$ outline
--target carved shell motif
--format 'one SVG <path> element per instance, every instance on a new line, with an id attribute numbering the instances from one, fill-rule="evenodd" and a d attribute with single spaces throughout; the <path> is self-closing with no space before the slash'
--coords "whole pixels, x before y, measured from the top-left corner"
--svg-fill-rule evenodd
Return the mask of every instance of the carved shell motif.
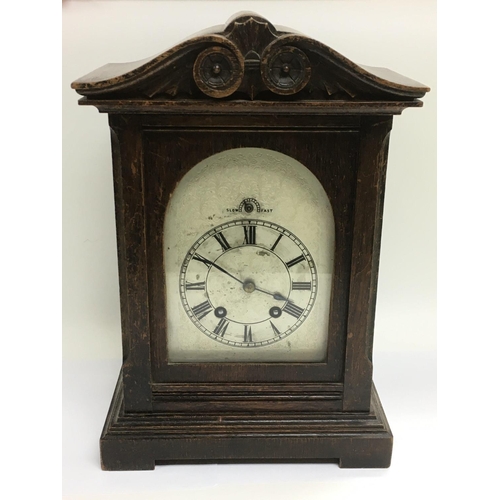
<path id="1" fill-rule="evenodd" d="M 255 14 L 244 13 L 236 16 L 224 26 L 190 39 L 157 56 L 136 63 L 110 64 L 74 82 L 71 86 L 80 94 L 98 99 L 180 99 L 221 98 L 273 100 L 375 100 L 413 100 L 424 95 L 429 89 L 421 84 L 386 70 L 359 66 L 318 41 L 282 28 L 278 30 L 267 20 Z"/>

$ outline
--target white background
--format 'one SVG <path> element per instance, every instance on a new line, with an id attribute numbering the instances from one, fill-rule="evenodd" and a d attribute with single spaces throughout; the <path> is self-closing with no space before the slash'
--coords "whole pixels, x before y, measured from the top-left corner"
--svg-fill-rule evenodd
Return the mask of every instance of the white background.
<path id="1" fill-rule="evenodd" d="M 436 6 L 434 1 L 395 1 L 267 1 L 263 2 L 230 1 L 64 2 L 63 7 L 63 283 L 63 497 L 69 499 L 239 498 L 359 498 L 363 493 L 373 498 L 416 498 L 427 491 L 433 479 L 436 414 Z M 432 87 L 421 109 L 410 109 L 394 119 L 389 155 L 374 350 L 374 379 L 395 437 L 393 464 L 389 470 L 345 470 L 331 464 L 163 466 L 152 472 L 102 472 L 99 468 L 98 440 L 120 365 L 121 343 L 110 143 L 107 118 L 92 108 L 77 106 L 78 95 L 70 89 L 70 82 L 108 62 L 127 62 L 155 55 L 203 28 L 224 23 L 233 14 L 244 9 L 257 12 L 276 24 L 291 27 L 328 45 L 356 63 L 389 68 Z"/>
<path id="2" fill-rule="evenodd" d="M 102 141 L 100 152 L 110 154 L 103 120 L 95 111 L 75 108 L 74 94 L 67 88 L 70 80 L 97 66 L 97 52 L 84 68 L 70 69 L 68 9 L 105 9 L 101 2 L 63 2 L 64 38 L 64 66 L 61 72 L 60 4 L 27 0 L 5 4 L 2 14 L 2 120 L 0 124 L 2 147 L 2 172 L 0 214 L 2 233 L 1 286 L 2 340 L 2 412 L 2 486 L 8 498 L 59 498 L 63 475 L 64 498 L 244 498 L 402 498 L 491 498 L 495 496 L 499 445 L 497 423 L 500 274 L 498 264 L 498 216 L 500 212 L 498 161 L 499 110 L 495 74 L 500 41 L 495 3 L 488 0 L 473 2 L 439 2 L 439 122 L 438 177 L 439 185 L 439 301 L 438 331 L 439 421 L 437 440 L 425 431 L 435 428 L 434 373 L 418 357 L 418 349 L 382 350 L 382 336 L 397 342 L 398 333 L 384 334 L 382 312 L 377 319 L 375 349 L 375 378 L 396 437 L 392 468 L 380 471 L 341 470 L 332 465 L 159 467 L 156 471 L 140 473 L 103 473 L 98 468 L 97 441 L 119 366 L 118 326 L 112 334 L 111 358 L 76 359 L 79 351 L 66 342 L 64 381 L 64 452 L 61 458 L 61 287 L 61 169 L 63 163 L 66 181 L 71 168 L 66 152 L 61 162 L 61 90 L 64 112 L 76 109 L 101 125 L 94 138 Z M 245 2 L 167 2 L 169 13 L 157 19 L 148 13 L 145 1 L 124 23 L 123 16 L 91 16 L 71 24 L 77 39 L 85 29 L 85 45 L 105 36 L 107 28 L 122 23 L 128 36 L 137 27 L 149 38 L 155 31 L 148 28 L 157 21 L 168 24 L 157 37 L 180 30 L 185 37 L 196 20 L 203 27 L 208 16 L 227 18 L 226 13 L 251 8 L 267 15 L 278 9 L 279 21 L 303 30 L 306 22 L 325 35 L 334 37 L 334 47 L 359 62 L 375 64 L 375 58 L 415 50 L 420 62 L 434 68 L 434 60 L 418 33 L 434 35 L 434 5 L 420 1 L 336 1 L 324 2 L 270 2 L 249 4 Z M 383 38 L 393 32 L 399 35 L 382 50 L 374 50 L 370 59 L 352 57 L 357 44 L 348 36 L 363 38 L 359 25 Z M 397 119 L 392 143 L 407 117 L 415 132 L 423 130 L 418 122 L 438 92 L 435 86 L 422 110 L 409 110 Z M 405 59 L 391 67 L 423 81 L 422 75 L 412 72 L 416 60 Z M 387 214 L 384 232 L 381 284 L 387 277 L 387 235 L 390 225 Z M 70 251 L 65 237 L 64 272 L 77 266 L 79 255 Z M 75 129 L 65 115 L 64 150 Z M 112 211 L 110 178 L 104 192 Z M 365 52 L 377 47 L 373 37 L 362 47 Z M 71 197 L 65 196 L 64 211 L 75 205 Z M 391 155 L 389 183 L 397 172 Z M 68 298 L 79 292 L 65 286 L 64 293 Z M 102 51 L 115 47 L 115 40 L 108 40 Z M 104 334 L 97 349 L 106 353 Z M 414 259 L 401 270 L 406 273 L 415 263 Z M 114 60 L 131 60 L 129 52 Z M 117 299 L 102 308 L 117 308 Z M 65 223 L 64 234 L 72 235 L 69 225 Z M 409 328 L 419 313 L 410 315 Z M 107 232 L 109 248 L 115 243 Z M 405 72 L 397 64 L 410 64 Z M 90 55 L 83 50 L 81 61 Z"/>

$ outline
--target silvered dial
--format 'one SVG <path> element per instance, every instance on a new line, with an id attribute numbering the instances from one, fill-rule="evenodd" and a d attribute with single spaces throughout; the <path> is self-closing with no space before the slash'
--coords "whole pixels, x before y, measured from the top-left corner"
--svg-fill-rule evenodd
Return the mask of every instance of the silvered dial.
<path id="1" fill-rule="evenodd" d="M 211 338 L 228 345 L 238 347 L 258 347 L 278 342 L 298 329 L 307 318 L 313 307 L 317 292 L 317 272 L 313 258 L 303 243 L 292 233 L 283 227 L 267 221 L 249 219 L 232 221 L 213 228 L 197 240 L 188 252 L 183 262 L 180 275 L 180 291 L 182 304 L 188 316 L 198 329 Z"/>

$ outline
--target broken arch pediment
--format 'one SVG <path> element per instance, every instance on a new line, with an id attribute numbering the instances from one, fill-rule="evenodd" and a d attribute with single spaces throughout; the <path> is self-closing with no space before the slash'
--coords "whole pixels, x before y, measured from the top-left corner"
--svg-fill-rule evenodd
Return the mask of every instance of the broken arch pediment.
<path id="1" fill-rule="evenodd" d="M 287 28 L 275 27 L 267 20 L 254 13 L 241 13 L 229 20 L 227 24 L 204 31 L 153 57 L 132 63 L 109 64 L 73 82 L 72 87 L 81 95 L 95 99 L 119 99 L 180 100 L 185 99 L 224 100 L 349 101 L 415 101 L 430 90 L 426 86 L 386 69 L 358 65 L 322 43 Z"/>

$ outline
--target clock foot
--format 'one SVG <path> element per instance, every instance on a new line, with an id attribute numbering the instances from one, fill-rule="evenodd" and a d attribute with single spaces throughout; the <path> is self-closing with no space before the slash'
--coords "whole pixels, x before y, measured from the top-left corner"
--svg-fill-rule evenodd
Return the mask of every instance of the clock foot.
<path id="1" fill-rule="evenodd" d="M 355 440 L 346 447 L 340 457 L 339 464 L 339 468 L 387 468 L 391 465 L 392 447 L 392 439 L 388 439 L 382 440 L 378 439 L 374 441 L 364 440 L 361 442 Z"/>
<path id="2" fill-rule="evenodd" d="M 100 441 L 102 470 L 153 470 L 156 464 L 206 463 L 323 462 L 338 463 L 340 468 L 385 468 L 390 466 L 393 438 L 376 391 L 373 386 L 370 412 L 360 413 L 350 413 L 338 411 L 305 414 L 293 412 L 272 413 L 272 402 L 269 411 L 259 415 L 240 412 L 215 414 L 167 412 L 163 411 L 127 413 L 123 412 L 123 388 L 120 376 Z"/>
<path id="3" fill-rule="evenodd" d="M 155 470 L 155 461 L 153 457 L 149 455 L 149 451 L 143 448 L 139 442 L 133 442 L 125 438 L 122 440 L 117 439 L 109 440 L 101 440 L 100 446 L 101 456 L 101 468 L 106 471 L 141 470 Z"/>

